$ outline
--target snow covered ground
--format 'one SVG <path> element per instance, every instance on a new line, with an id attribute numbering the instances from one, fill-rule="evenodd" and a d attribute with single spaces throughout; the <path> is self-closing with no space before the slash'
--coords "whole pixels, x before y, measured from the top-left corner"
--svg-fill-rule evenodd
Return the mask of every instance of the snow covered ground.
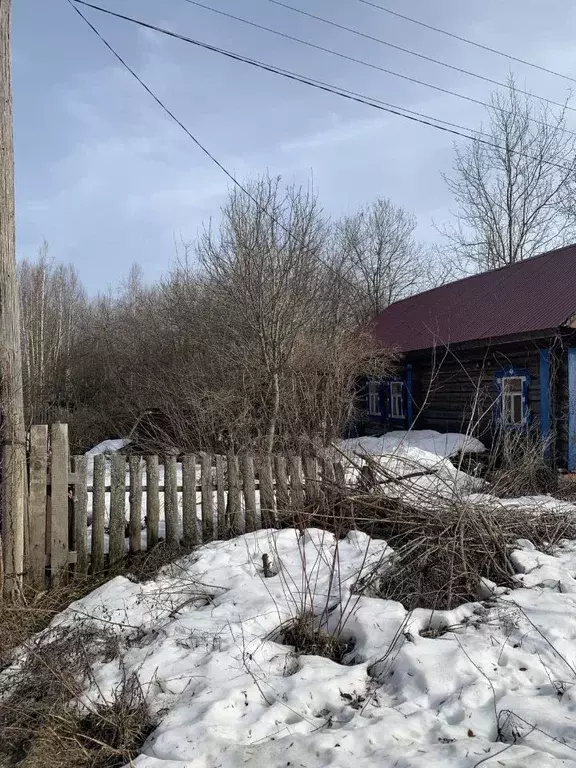
<path id="1" fill-rule="evenodd" d="M 119 576 L 62 613 L 56 623 L 86 621 L 119 634 L 126 673 L 136 672 L 159 723 L 134 762 L 134 768 L 277 768 L 285 766 L 304 768 L 468 768 L 486 764 L 511 768 L 552 768 L 576 765 L 576 541 L 568 544 L 554 557 L 537 552 L 527 541 L 513 556 L 519 575 L 519 589 L 450 612 L 417 610 L 409 614 L 400 603 L 355 595 L 351 590 L 361 572 L 393 555 L 385 543 L 354 532 L 338 543 L 331 534 L 311 529 L 301 538 L 295 530 L 267 531 L 207 545 L 165 570 L 156 580 L 141 585 Z M 273 633 L 304 606 L 325 617 L 332 630 L 340 623 L 351 646 L 342 665 L 316 655 L 297 655 Z M 86 702 L 108 696 L 124 675 L 118 659 L 96 662 L 94 682 L 82 699 Z M 264 579 L 261 554 L 269 554 L 277 575 Z M 337 578 L 332 578 L 332 563 L 337 563 Z"/>
<path id="2" fill-rule="evenodd" d="M 134 768 L 374 768 L 476 768 L 483 764 L 512 768 L 553 768 L 576 765 L 576 541 L 566 542 L 553 556 L 536 551 L 530 542 L 522 539 L 512 557 L 519 587 L 511 591 L 486 583 L 483 602 L 463 605 L 453 611 L 407 610 L 399 603 L 358 594 L 355 585 L 372 567 L 386 568 L 394 554 L 385 542 L 354 531 L 338 542 L 333 535 L 313 528 L 301 533 L 290 529 L 279 531 L 265 530 L 202 547 L 163 570 L 155 580 L 140 585 L 120 575 L 63 611 L 52 625 L 89 624 L 118 635 L 122 656 L 94 662 L 94 678 L 80 700 L 89 707 L 110 696 L 126 675 L 136 673 L 158 724 L 133 764 Z M 461 435 L 442 442 L 430 432 L 409 443 L 404 435 L 387 436 L 386 469 L 404 476 L 407 458 L 423 469 L 438 469 L 445 487 L 473 504 L 508 507 L 576 513 L 576 508 L 547 496 L 501 500 L 475 489 L 447 458 L 462 448 Z M 282 629 L 303 610 L 311 613 L 347 646 L 341 664 L 313 653 L 299 654 L 283 642 Z M 405 494 L 416 486 L 421 499 L 438 488 L 421 484 L 428 476 L 403 481 Z M 264 576 L 262 556 L 268 554 L 274 576 Z M 433 441 L 438 453 L 422 448 L 423 441 Z"/>

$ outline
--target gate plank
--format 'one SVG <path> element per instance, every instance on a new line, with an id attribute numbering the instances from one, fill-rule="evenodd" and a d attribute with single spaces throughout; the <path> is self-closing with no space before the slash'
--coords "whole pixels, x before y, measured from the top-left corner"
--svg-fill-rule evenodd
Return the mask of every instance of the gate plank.
<path id="1" fill-rule="evenodd" d="M 69 463 L 68 424 L 55 423 L 51 425 L 51 458 L 50 467 L 51 489 L 51 526 L 50 559 L 51 582 L 54 586 L 62 582 L 68 567 L 69 538 L 68 477 L 70 469 Z"/>
<path id="2" fill-rule="evenodd" d="M 29 575 L 28 579 L 30 584 L 34 589 L 41 590 L 45 588 L 45 572 L 47 547 L 46 534 L 47 504 L 48 430 L 47 425 L 33 425 L 30 431 L 30 467 L 29 490 L 29 553 L 28 557 Z"/>

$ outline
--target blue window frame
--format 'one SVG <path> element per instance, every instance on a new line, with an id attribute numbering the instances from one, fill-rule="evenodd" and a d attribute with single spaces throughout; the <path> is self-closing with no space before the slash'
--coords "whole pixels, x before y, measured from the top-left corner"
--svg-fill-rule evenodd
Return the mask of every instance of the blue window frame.
<path id="1" fill-rule="evenodd" d="M 498 391 L 498 397 L 495 410 L 495 418 L 498 424 L 505 429 L 522 429 L 528 425 L 530 418 L 530 413 L 528 395 L 530 380 L 530 373 L 525 369 L 510 367 L 496 373 L 495 378 Z"/>
<path id="2" fill-rule="evenodd" d="M 381 383 L 380 379 L 375 379 L 373 378 L 368 380 L 368 414 L 371 416 L 382 417 L 381 391 Z"/>
<path id="3" fill-rule="evenodd" d="M 405 384 L 403 380 L 399 379 L 392 379 L 387 382 L 389 410 L 388 415 L 391 420 L 396 421 L 405 421 Z"/>

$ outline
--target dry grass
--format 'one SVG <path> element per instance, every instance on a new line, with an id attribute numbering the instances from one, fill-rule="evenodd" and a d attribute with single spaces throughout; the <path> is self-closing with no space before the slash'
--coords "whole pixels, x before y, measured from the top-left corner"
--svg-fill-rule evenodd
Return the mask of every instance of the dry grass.
<path id="1" fill-rule="evenodd" d="M 539 549 L 545 551 L 564 539 L 576 538 L 576 516 L 571 514 L 496 507 L 482 507 L 459 500 L 423 509 L 372 495 L 364 498 L 358 496 L 355 501 L 356 523 L 359 528 L 369 529 L 372 535 L 386 539 L 395 552 L 391 565 L 379 573 L 372 574 L 370 592 L 380 597 L 399 600 L 408 608 L 419 607 L 437 609 L 450 609 L 462 603 L 480 599 L 482 579 L 488 579 L 503 586 L 515 586 L 515 571 L 510 560 L 510 553 L 517 547 L 517 539 L 528 539 Z"/>
<path id="2" fill-rule="evenodd" d="M 322 656 L 338 663 L 342 662 L 344 657 L 351 649 L 351 645 L 342 641 L 338 634 L 328 632 L 319 626 L 316 618 L 310 614 L 296 616 L 285 623 L 276 633 L 276 641 L 292 646 L 297 654 L 301 654 Z"/>
<path id="3" fill-rule="evenodd" d="M 555 493 L 558 488 L 558 474 L 550 465 L 549 461 L 545 458 L 547 446 L 538 433 L 533 430 L 526 432 L 508 432 L 500 434 L 492 447 L 486 472 L 487 478 L 490 482 L 490 492 L 500 497 L 515 497 Z"/>
<path id="4" fill-rule="evenodd" d="M 113 634 L 84 623 L 75 626 L 58 628 L 37 636 L 22 648 L 18 663 L 5 670 L 0 680 L 0 765 L 35 768 L 119 768 L 134 759 L 154 725 L 137 677 L 123 674 L 121 682 L 106 699 L 100 692 L 96 701 L 81 708 L 74 702 L 93 680 L 91 670 L 94 661 L 111 661 L 119 655 L 118 639 Z"/>

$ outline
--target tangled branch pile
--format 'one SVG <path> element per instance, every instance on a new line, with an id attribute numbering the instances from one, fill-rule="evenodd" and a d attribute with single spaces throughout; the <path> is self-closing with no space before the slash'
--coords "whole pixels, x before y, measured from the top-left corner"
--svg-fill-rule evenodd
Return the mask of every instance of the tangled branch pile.
<path id="1" fill-rule="evenodd" d="M 386 470 L 381 474 L 376 467 L 373 487 L 367 489 L 365 476 L 360 478 L 359 489 L 351 489 L 344 484 L 325 486 L 293 524 L 327 528 L 340 537 L 355 528 L 387 542 L 394 551 L 393 558 L 358 585 L 364 594 L 401 601 L 407 608 L 451 609 L 463 603 L 480 599 L 486 591 L 481 588 L 485 579 L 502 586 L 518 586 L 510 556 L 519 539 L 527 539 L 544 552 L 564 540 L 576 538 L 576 515 L 569 511 L 505 505 L 496 497 L 487 497 L 483 503 L 463 492 L 444 495 L 427 492 L 406 493 L 390 490 L 396 484 L 402 489 L 405 477 L 393 479 Z"/>

